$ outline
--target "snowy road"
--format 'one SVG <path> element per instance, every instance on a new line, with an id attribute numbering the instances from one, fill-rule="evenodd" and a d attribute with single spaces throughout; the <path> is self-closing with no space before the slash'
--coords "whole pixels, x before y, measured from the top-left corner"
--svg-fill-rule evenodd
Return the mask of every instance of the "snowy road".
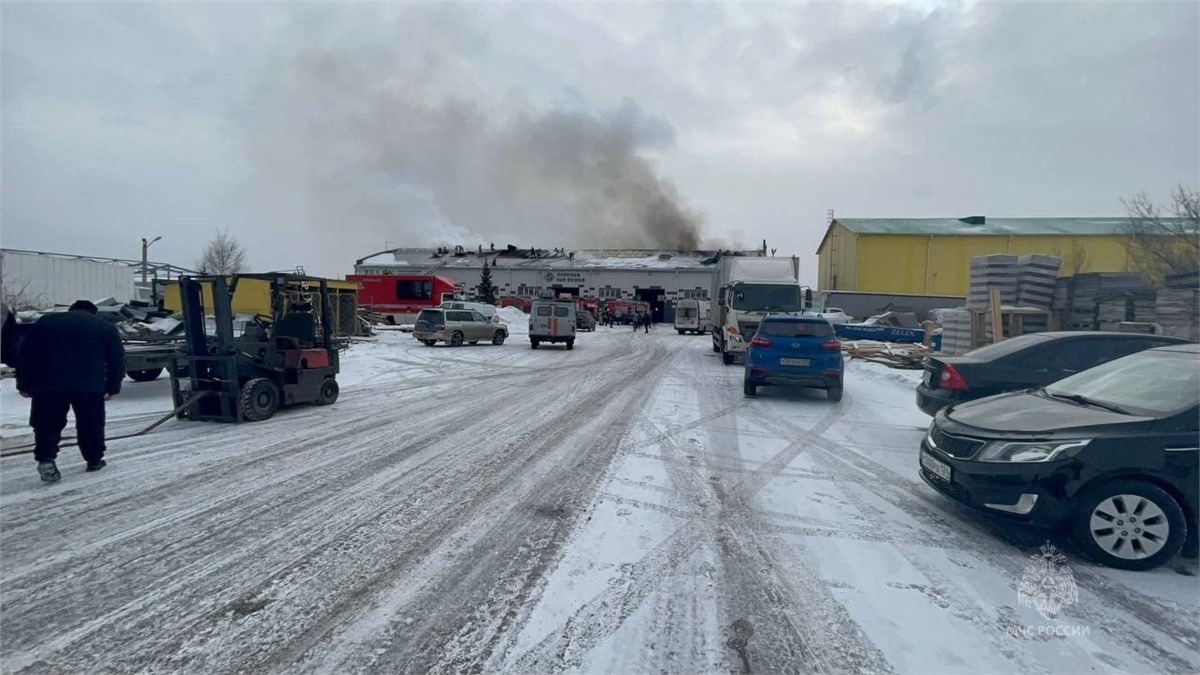
<path id="1" fill-rule="evenodd" d="M 501 347 L 427 348 L 398 332 L 353 347 L 345 358 L 342 399 L 333 407 L 286 410 L 267 422 L 233 426 L 172 421 L 150 436 L 111 445 L 109 470 L 86 475 L 75 449 L 63 450 L 61 485 L 40 484 L 29 456 L 0 459 L 0 664 L 4 672 L 558 672 L 997 672 L 1193 672 L 1200 668 L 1200 602 L 1193 560 L 1147 573 L 1118 572 L 1086 564 L 1055 538 L 1078 587 L 1078 601 L 1050 620 L 1018 602 L 1017 584 L 1048 535 L 1005 528 L 945 501 L 916 476 L 916 449 L 928 419 L 913 406 L 911 375 L 855 362 L 848 370 L 845 400 L 833 406 L 820 391 L 742 398 L 740 367 L 723 367 L 705 338 L 614 329 L 582 335 L 575 350 L 529 348 L 518 324 L 511 342 Z M 143 425 L 170 406 L 163 383 L 134 384 L 111 406 L 110 434 Z M 24 402 L 3 382 L 5 446 L 18 444 Z"/>

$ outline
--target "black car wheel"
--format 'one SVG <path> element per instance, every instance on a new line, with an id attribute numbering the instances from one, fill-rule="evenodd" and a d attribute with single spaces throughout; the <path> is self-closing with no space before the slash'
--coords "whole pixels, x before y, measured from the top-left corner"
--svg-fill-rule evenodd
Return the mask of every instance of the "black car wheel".
<path id="1" fill-rule="evenodd" d="M 452 347 L 459 347 L 463 345 L 464 337 L 461 332 L 455 331 L 452 335 L 449 344 Z"/>
<path id="2" fill-rule="evenodd" d="M 757 385 L 753 383 L 748 379 L 744 379 L 743 390 L 744 395 L 748 397 L 755 397 L 757 394 Z"/>
<path id="3" fill-rule="evenodd" d="M 839 381 L 836 385 L 832 386 L 827 389 L 827 397 L 830 402 L 838 402 L 842 400 L 843 394 L 843 385 Z"/>
<path id="4" fill-rule="evenodd" d="M 323 406 L 333 404 L 338 398 L 340 392 L 340 388 L 334 377 L 326 377 L 323 382 L 317 399 L 315 404 Z"/>
<path id="5" fill-rule="evenodd" d="M 164 370 L 162 367 L 157 368 L 138 370 L 132 370 L 127 372 L 127 375 L 133 380 L 137 382 L 145 382 L 155 380 L 161 375 Z"/>
<path id="6" fill-rule="evenodd" d="M 240 405 L 243 419 L 247 421 L 262 421 L 270 418 L 278 408 L 279 402 L 279 392 L 274 382 L 265 378 L 257 378 L 247 381 L 242 387 Z"/>
<path id="7" fill-rule="evenodd" d="M 733 353 L 727 352 L 722 352 L 722 361 L 724 365 L 729 365 L 734 363 L 735 357 Z"/>
<path id="8" fill-rule="evenodd" d="M 1099 563 L 1111 567 L 1130 570 L 1150 570 L 1176 557 L 1187 538 L 1187 527 L 1182 510 L 1172 496 L 1155 484 L 1133 480 L 1113 480 L 1088 490 L 1079 500 L 1072 517 L 1071 534 L 1073 541 L 1086 556 Z"/>
<path id="9" fill-rule="evenodd" d="M 492 339 L 492 345 L 502 345 L 504 342 L 506 337 L 503 331 L 497 330 Z"/>
<path id="10" fill-rule="evenodd" d="M 423 340 L 422 342 L 427 346 L 433 347 L 436 343 L 436 340 Z"/>

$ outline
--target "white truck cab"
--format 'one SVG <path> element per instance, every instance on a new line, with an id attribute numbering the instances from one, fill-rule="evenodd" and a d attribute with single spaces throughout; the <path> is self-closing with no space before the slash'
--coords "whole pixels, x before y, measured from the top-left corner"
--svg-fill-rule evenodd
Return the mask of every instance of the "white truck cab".
<path id="1" fill-rule="evenodd" d="M 541 343 L 565 343 L 567 350 L 573 349 L 576 333 L 576 309 L 573 301 L 543 298 L 534 300 L 531 306 L 529 324 L 529 336 L 532 349 L 537 349 Z"/>

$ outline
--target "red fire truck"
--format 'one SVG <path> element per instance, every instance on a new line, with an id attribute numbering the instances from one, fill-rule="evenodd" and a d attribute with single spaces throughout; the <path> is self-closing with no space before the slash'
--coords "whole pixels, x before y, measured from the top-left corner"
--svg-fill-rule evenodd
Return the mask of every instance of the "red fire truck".
<path id="1" fill-rule="evenodd" d="M 457 291 L 455 282 L 449 278 L 431 275 L 396 274 L 392 275 L 348 275 L 345 280 L 357 283 L 358 287 L 357 297 L 359 306 L 369 311 L 388 316 L 392 323 L 412 323 L 422 309 L 438 307 L 443 301 L 453 299 Z"/>

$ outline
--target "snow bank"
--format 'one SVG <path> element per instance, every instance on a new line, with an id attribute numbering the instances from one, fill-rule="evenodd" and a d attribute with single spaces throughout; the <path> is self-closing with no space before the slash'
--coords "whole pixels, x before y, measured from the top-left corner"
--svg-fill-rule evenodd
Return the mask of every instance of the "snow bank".
<path id="1" fill-rule="evenodd" d="M 498 315 L 501 321 L 507 325 L 509 330 L 510 335 L 528 335 L 528 327 L 529 315 L 525 313 L 516 307 L 509 306 L 498 308 Z"/>

